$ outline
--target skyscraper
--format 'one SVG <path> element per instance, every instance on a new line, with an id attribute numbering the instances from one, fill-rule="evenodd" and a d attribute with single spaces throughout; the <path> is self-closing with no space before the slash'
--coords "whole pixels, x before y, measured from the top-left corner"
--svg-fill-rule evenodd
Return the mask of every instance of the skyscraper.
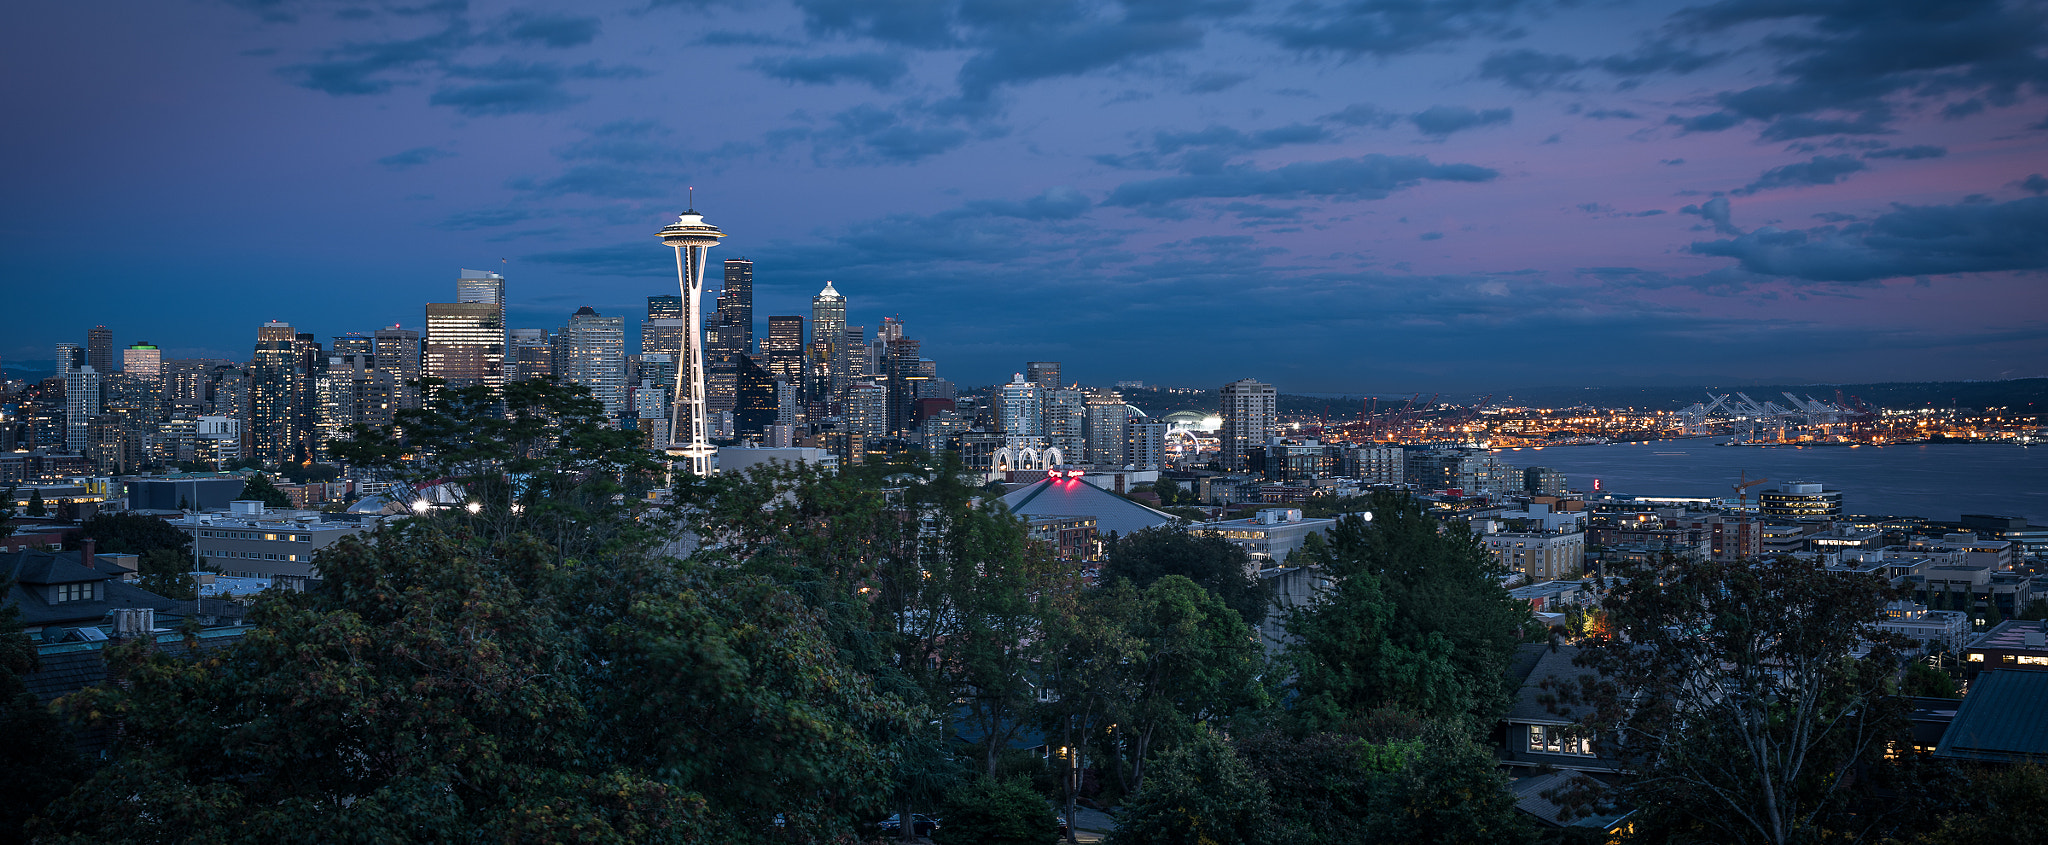
<path id="1" fill-rule="evenodd" d="M 1085 429 L 1087 420 L 1086 395 L 1082 390 L 1056 388 L 1049 391 L 1041 391 L 1043 411 L 1045 417 L 1044 430 L 1048 445 L 1060 449 L 1063 461 L 1080 464 L 1085 459 L 1087 444 Z"/>
<path id="2" fill-rule="evenodd" d="M 1239 472 L 1247 470 L 1247 455 L 1251 448 L 1264 446 L 1277 424 L 1277 395 L 1273 386 L 1247 378 L 1223 386 L 1220 391 L 1222 427 L 1221 436 L 1221 462 L 1225 471 Z"/>
<path id="3" fill-rule="evenodd" d="M 995 397 L 997 418 L 1007 445 L 1013 448 L 1036 448 L 1042 439 L 1043 411 L 1038 385 L 1028 381 L 1022 373 L 1013 375 L 1013 381 L 999 387 Z"/>
<path id="4" fill-rule="evenodd" d="M 1086 401 L 1086 460 L 1099 466 L 1120 467 L 1126 463 L 1127 426 L 1132 417 L 1132 408 L 1126 404 L 1120 394 L 1111 390 L 1099 389 L 1090 393 Z"/>
<path id="5" fill-rule="evenodd" d="M 559 378 L 568 383 L 586 386 L 603 406 L 606 419 L 615 425 L 626 408 L 626 382 L 623 319 L 617 316 L 603 317 L 588 305 L 573 314 L 558 334 L 563 355 Z"/>
<path id="6" fill-rule="evenodd" d="M 804 319 L 800 316 L 771 316 L 768 321 L 770 330 L 762 348 L 766 358 L 766 369 L 777 379 L 796 388 L 800 394 L 805 386 L 804 347 Z"/>
<path id="7" fill-rule="evenodd" d="M 86 454 L 89 446 L 91 421 L 102 414 L 102 389 L 101 374 L 91 367 L 82 365 L 61 373 L 65 387 L 65 451 L 75 454 Z"/>
<path id="8" fill-rule="evenodd" d="M 446 389 L 453 390 L 476 385 L 502 387 L 504 379 L 504 348 L 505 336 L 501 306 L 491 303 L 474 302 L 470 303 L 430 303 L 426 305 L 423 376 L 446 380 Z"/>
<path id="9" fill-rule="evenodd" d="M 123 354 L 123 371 L 129 375 L 150 384 L 160 386 L 163 374 L 161 352 L 159 348 L 145 342 L 138 342 L 126 348 Z"/>
<path id="10" fill-rule="evenodd" d="M 502 321 L 505 298 L 505 280 L 501 274 L 485 271 L 461 269 L 458 277 L 456 303 L 485 303 L 500 306 L 499 314 Z"/>
<path id="11" fill-rule="evenodd" d="M 742 355 L 737 358 L 736 401 L 734 412 L 735 433 L 742 435 L 764 435 L 768 427 L 776 424 L 780 413 L 777 388 L 778 382 L 769 372 L 755 364 L 752 356 Z"/>
<path id="12" fill-rule="evenodd" d="M 1025 379 L 1039 386 L 1042 395 L 1062 387 L 1060 362 L 1028 362 L 1026 366 Z"/>
<path id="13" fill-rule="evenodd" d="M 698 476 L 709 476 L 715 449 L 708 440 L 711 424 L 708 405 L 705 400 L 705 374 L 702 339 L 695 334 L 701 329 L 700 307 L 706 252 L 726 235 L 708 223 L 692 207 L 659 233 L 664 245 L 674 248 L 679 279 L 679 290 L 684 308 L 682 319 L 687 332 L 685 353 L 679 362 L 667 448 L 668 455 L 686 463 L 686 470 Z"/>
<path id="14" fill-rule="evenodd" d="M 420 408 L 417 382 L 421 376 L 422 352 L 419 333 L 395 326 L 376 330 L 373 335 L 373 359 L 372 396 L 364 410 L 366 424 L 389 425 L 394 422 L 396 410 Z"/>
<path id="15" fill-rule="evenodd" d="M 753 262 L 743 258 L 725 260 L 723 288 L 717 302 L 720 342 L 733 355 L 745 355 L 753 352 Z"/>
<path id="16" fill-rule="evenodd" d="M 508 329 L 508 345 L 505 358 L 506 377 L 508 382 L 530 380 L 552 374 L 552 347 L 549 333 L 544 329 Z"/>
<path id="17" fill-rule="evenodd" d="M 90 366 L 103 377 L 114 372 L 113 342 L 111 330 L 102 325 L 89 330 L 85 364 Z"/>
<path id="18" fill-rule="evenodd" d="M 898 338 L 887 342 L 888 354 L 886 365 L 887 424 L 889 433 L 899 436 L 906 434 L 914 426 L 915 404 L 917 388 L 925 378 L 919 356 L 921 341 L 909 338 Z"/>
<path id="19" fill-rule="evenodd" d="M 54 348 L 55 369 L 58 376 L 85 366 L 85 352 L 78 344 L 68 343 L 57 343 Z"/>
<path id="20" fill-rule="evenodd" d="M 829 402 L 839 398 L 846 383 L 845 351 L 846 299 L 834 289 L 832 282 L 827 281 L 824 288 L 813 299 L 811 356 L 811 376 L 814 382 L 813 401 Z"/>
<path id="21" fill-rule="evenodd" d="M 254 445 L 254 456 L 268 464 L 280 463 L 292 459 L 303 438 L 302 430 L 305 388 L 298 359 L 296 331 L 287 323 L 272 321 L 261 326 L 250 367 L 250 437 Z"/>

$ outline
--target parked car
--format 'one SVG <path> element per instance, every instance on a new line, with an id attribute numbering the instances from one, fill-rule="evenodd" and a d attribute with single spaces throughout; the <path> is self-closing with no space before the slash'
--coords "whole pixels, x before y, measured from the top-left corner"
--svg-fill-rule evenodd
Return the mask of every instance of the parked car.
<path id="1" fill-rule="evenodd" d="M 912 814 L 912 834 L 919 836 L 929 836 L 940 827 L 940 820 L 928 817 L 922 814 Z M 901 823 L 899 819 L 900 814 L 893 814 L 876 824 L 878 828 L 885 833 L 900 833 Z"/>

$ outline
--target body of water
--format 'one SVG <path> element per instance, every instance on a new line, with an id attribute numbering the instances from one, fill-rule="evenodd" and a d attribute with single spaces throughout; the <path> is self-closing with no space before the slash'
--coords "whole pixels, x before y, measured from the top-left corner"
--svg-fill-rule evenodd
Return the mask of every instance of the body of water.
<path id="1" fill-rule="evenodd" d="M 1596 478 L 1604 491 L 1642 496 L 1731 497 L 1740 473 L 1770 480 L 1749 490 L 1751 498 L 1784 482 L 1811 481 L 1842 492 L 1844 513 L 1924 517 L 1952 522 L 1965 512 L 2025 517 L 2033 525 L 2048 524 L 2048 446 L 1989 444 L 1919 444 L 1876 447 L 1733 447 L 1717 445 L 1720 437 L 1633 444 L 1553 447 L 1498 450 L 1495 458 L 1517 467 L 1546 466 L 1564 473 L 1573 490 L 1590 490 Z"/>

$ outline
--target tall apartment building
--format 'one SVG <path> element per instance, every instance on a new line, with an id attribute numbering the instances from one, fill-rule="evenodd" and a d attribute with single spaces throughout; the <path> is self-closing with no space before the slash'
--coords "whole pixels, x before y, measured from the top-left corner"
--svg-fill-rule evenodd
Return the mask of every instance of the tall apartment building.
<path id="1" fill-rule="evenodd" d="M 1165 437 L 1169 427 L 1168 423 L 1141 417 L 1134 417 L 1127 422 L 1124 464 L 1140 470 L 1156 470 L 1166 467 Z"/>
<path id="2" fill-rule="evenodd" d="M 63 372 L 64 390 L 65 451 L 75 454 L 85 455 L 90 444 L 90 421 L 102 414 L 102 375 L 91 366 L 79 366 Z"/>
<path id="3" fill-rule="evenodd" d="M 615 423 L 626 410 L 626 366 L 622 317 L 604 317 L 587 305 L 576 311 L 558 334 L 563 355 L 559 377 L 565 382 L 585 386 L 603 406 L 606 418 Z"/>
<path id="4" fill-rule="evenodd" d="M 1043 439 L 1043 404 L 1038 384 L 1028 381 L 1022 373 L 1013 375 L 1013 381 L 999 387 L 995 397 L 997 422 L 1005 438 L 1005 444 L 1012 448 L 1036 448 Z"/>
<path id="5" fill-rule="evenodd" d="M 57 343 L 54 348 L 54 357 L 56 374 L 61 377 L 65 373 L 86 365 L 86 351 L 77 344 L 69 343 Z"/>
<path id="6" fill-rule="evenodd" d="M 261 326 L 249 370 L 250 413 L 247 426 L 254 456 L 269 465 L 291 460 L 305 439 L 303 430 L 306 386 L 299 360 L 297 334 L 288 323 L 273 321 Z"/>
<path id="7" fill-rule="evenodd" d="M 848 386 L 845 403 L 846 430 L 860 433 L 871 438 L 886 435 L 890 427 L 888 393 L 885 388 L 872 382 L 856 382 Z"/>
<path id="8" fill-rule="evenodd" d="M 1085 428 L 1086 448 L 1084 457 L 1087 462 L 1104 467 L 1119 467 L 1125 464 L 1127 427 L 1133 416 L 1133 409 L 1125 403 L 1121 395 L 1113 390 L 1098 389 L 1091 392 L 1086 401 L 1086 424 Z"/>
<path id="9" fill-rule="evenodd" d="M 1070 463 L 1079 463 L 1084 460 L 1087 450 L 1086 424 L 1087 420 L 1087 394 L 1080 390 L 1060 388 L 1045 390 L 1041 387 L 1044 422 L 1043 427 L 1048 445 L 1058 448 L 1064 460 Z"/>
<path id="10" fill-rule="evenodd" d="M 1222 427 L 1221 436 L 1221 460 L 1224 471 L 1241 472 L 1248 468 L 1247 456 L 1252 449 L 1263 446 L 1277 428 L 1277 394 L 1273 386 L 1250 379 L 1243 379 L 1223 386 L 1220 391 Z"/>
<path id="11" fill-rule="evenodd" d="M 420 396 L 417 383 L 422 373 L 422 346 L 419 333 L 394 326 L 373 332 L 373 367 L 376 373 L 373 389 L 373 397 L 365 410 L 367 424 L 388 425 L 394 421 L 396 410 L 420 408 Z"/>

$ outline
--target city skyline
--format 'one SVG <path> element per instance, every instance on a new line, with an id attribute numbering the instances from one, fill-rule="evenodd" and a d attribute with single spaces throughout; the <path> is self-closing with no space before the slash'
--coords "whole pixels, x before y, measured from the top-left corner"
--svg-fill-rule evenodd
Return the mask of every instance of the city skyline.
<path id="1" fill-rule="evenodd" d="M 1028 360 L 1063 360 L 1070 381 L 1214 385 L 1249 376 L 1288 392 L 1385 392 L 1550 385 L 1983 379 L 2047 375 L 2048 165 L 2042 10 L 1991 2 L 1812 6 L 1804 17 L 1737 4 L 1445 4 L 1414 18 L 1369 3 L 1323 8 L 1249 3 L 895 7 L 807 0 L 680 11 L 663 5 L 350 10 L 296 3 L 31 10 L 6 51 L 10 98 L 33 131 L 0 140 L 28 169 L 0 226 L 0 271 L 23 314 L 0 353 L 14 367 L 106 324 L 118 348 L 145 338 L 173 357 L 249 358 L 248 337 L 270 319 L 325 338 L 398 324 L 416 329 L 457 268 L 487 266 L 506 275 L 506 328 L 555 328 L 580 306 L 631 315 L 673 269 L 644 233 L 675 217 L 695 184 L 708 214 L 738 233 L 725 255 L 756 260 L 754 333 L 773 315 L 801 315 L 828 280 L 858 303 L 859 325 L 899 314 L 961 384 L 1001 384 Z M 665 91 L 681 83 L 714 94 L 683 103 Z M 991 332 L 991 313 L 1020 318 Z"/>

